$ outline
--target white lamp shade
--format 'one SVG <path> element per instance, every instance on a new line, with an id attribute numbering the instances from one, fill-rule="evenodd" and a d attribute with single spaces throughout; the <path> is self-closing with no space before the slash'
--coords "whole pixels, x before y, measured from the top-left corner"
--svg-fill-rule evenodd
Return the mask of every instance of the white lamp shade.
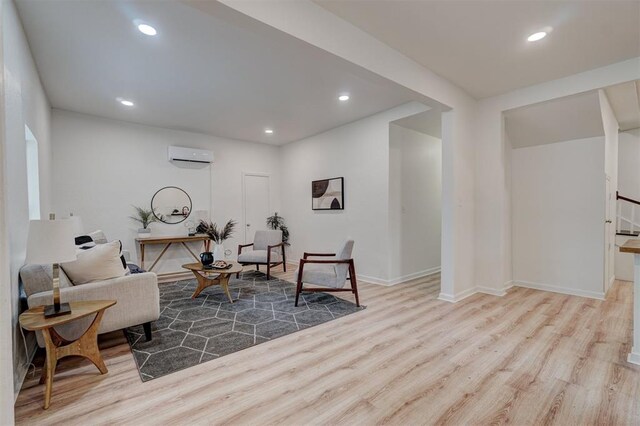
<path id="1" fill-rule="evenodd" d="M 74 238 L 76 237 L 85 235 L 84 230 L 83 224 L 80 216 L 71 216 L 67 219 L 63 219 L 66 220 L 71 221 L 73 224 L 73 232 Z"/>
<path id="2" fill-rule="evenodd" d="M 76 253 L 74 229 L 74 223 L 69 220 L 31 220 L 29 224 L 26 264 L 49 264 L 67 262 L 72 261 L 77 259 Z"/>

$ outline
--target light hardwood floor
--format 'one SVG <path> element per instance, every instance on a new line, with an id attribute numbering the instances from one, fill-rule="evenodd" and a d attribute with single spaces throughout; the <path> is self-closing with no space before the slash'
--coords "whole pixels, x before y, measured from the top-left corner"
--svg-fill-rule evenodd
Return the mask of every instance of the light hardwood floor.
<path id="1" fill-rule="evenodd" d="M 19 424 L 296 424 L 504 424 L 640 424 L 640 368 L 625 362 L 631 341 L 632 284 L 616 281 L 605 302 L 521 288 L 512 289 L 504 298 L 477 294 L 455 304 L 438 301 L 439 276 L 390 287 L 360 283 L 362 301 L 367 310 L 254 347 L 142 384 L 129 348 L 120 331 L 103 337 L 102 352 L 110 373 L 101 377 L 88 361 L 70 359 L 61 361 L 55 380 L 51 408 L 45 412 L 41 407 L 43 387 L 32 379 L 26 383 L 16 403 L 16 419 Z M 276 275 L 292 280 L 292 272 Z"/>

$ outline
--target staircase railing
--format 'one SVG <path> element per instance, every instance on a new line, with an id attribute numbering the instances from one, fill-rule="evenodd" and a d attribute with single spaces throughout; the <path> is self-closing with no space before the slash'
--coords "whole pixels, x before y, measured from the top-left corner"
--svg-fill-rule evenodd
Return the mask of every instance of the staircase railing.
<path id="1" fill-rule="evenodd" d="M 636 236 L 640 231 L 640 221 L 637 220 L 636 214 L 637 206 L 640 206 L 640 201 L 627 197 L 623 196 L 616 192 L 617 206 L 616 229 L 616 233 L 626 235 L 632 235 Z M 623 212 L 623 204 L 620 202 L 629 203 L 625 205 L 630 206 L 630 216 L 625 216 Z M 622 229 L 623 222 L 628 228 Z"/>

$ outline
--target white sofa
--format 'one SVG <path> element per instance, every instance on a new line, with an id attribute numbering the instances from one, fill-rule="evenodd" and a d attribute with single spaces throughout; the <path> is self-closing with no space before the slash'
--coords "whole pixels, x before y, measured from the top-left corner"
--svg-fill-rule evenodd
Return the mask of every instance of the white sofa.
<path id="1" fill-rule="evenodd" d="M 156 274 L 148 272 L 129 275 L 117 278 L 74 286 L 61 268 L 60 273 L 60 283 L 61 301 L 66 302 L 88 300 L 117 300 L 116 304 L 106 310 L 99 329 L 100 334 L 137 325 L 143 325 L 147 340 L 151 340 L 151 322 L 156 321 L 160 316 L 159 293 Z M 29 308 L 53 303 L 52 286 L 52 265 L 26 265 L 21 268 L 20 275 L 26 295 Z M 94 319 L 91 317 L 55 328 L 62 336 L 72 340 L 80 336 Z M 40 347 L 44 347 L 44 340 L 38 331 L 37 338 Z"/>

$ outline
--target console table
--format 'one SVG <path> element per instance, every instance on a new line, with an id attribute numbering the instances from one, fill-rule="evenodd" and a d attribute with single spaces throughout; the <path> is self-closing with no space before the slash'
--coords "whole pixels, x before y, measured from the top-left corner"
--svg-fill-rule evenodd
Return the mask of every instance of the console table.
<path id="1" fill-rule="evenodd" d="M 205 241 L 209 240 L 209 237 L 204 235 L 198 235 L 194 236 L 166 236 L 142 238 L 136 238 L 135 242 L 139 244 L 140 252 L 140 267 L 144 270 L 145 254 L 145 245 L 164 245 L 164 247 L 159 255 L 152 264 L 147 271 L 152 271 L 158 262 L 163 256 L 172 244 L 181 244 L 192 255 L 195 260 L 199 262 L 200 258 L 195 254 L 187 244 L 191 242 L 203 242 L 203 246 Z"/>
<path id="2" fill-rule="evenodd" d="M 640 239 L 630 239 L 620 247 L 620 251 L 626 253 L 632 253 L 634 256 L 634 265 L 633 316 L 633 346 L 628 356 L 628 362 L 640 365 Z"/>

